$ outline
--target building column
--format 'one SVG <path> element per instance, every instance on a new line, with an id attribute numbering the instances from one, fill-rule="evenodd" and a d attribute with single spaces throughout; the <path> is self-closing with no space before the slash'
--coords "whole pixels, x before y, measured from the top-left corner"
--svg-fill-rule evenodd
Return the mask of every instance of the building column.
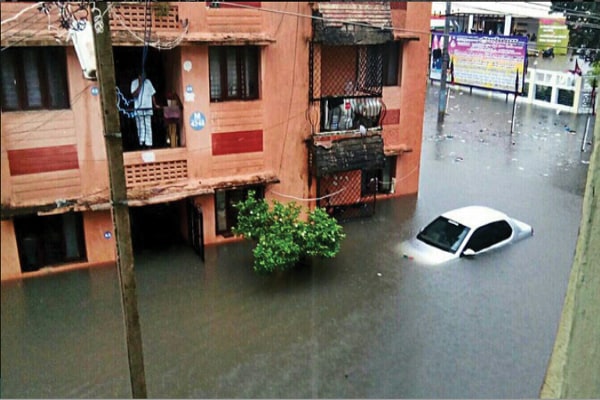
<path id="1" fill-rule="evenodd" d="M 505 16 L 504 31 L 503 35 L 507 36 L 511 35 L 512 16 L 511 15 L 507 15 Z"/>

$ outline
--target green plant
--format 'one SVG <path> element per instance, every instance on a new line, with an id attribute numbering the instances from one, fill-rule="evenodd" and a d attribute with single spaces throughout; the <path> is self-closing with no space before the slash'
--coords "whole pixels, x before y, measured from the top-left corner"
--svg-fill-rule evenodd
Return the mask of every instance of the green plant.
<path id="1" fill-rule="evenodd" d="M 169 15 L 170 8 L 170 4 L 167 2 L 159 2 L 155 4 L 154 3 L 153 8 L 156 17 L 164 17 Z"/>
<path id="2" fill-rule="evenodd" d="M 258 272 L 267 273 L 286 270 L 296 266 L 303 257 L 310 256 L 316 256 L 330 258 L 335 257 L 340 250 L 341 242 L 345 237 L 342 227 L 320 207 L 308 212 L 306 221 L 300 220 L 301 207 L 294 202 L 285 204 L 274 200 L 271 208 L 265 199 L 256 199 L 254 191 L 249 191 L 247 199 L 234 204 L 238 211 L 238 218 L 237 223 L 233 229 L 233 233 L 255 241 L 257 246 L 253 249 L 254 259 L 254 270 Z"/>

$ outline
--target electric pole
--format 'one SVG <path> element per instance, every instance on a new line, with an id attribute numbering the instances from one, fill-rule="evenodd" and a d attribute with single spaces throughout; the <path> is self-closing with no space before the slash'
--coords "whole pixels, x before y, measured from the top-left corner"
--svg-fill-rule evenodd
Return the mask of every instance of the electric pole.
<path id="1" fill-rule="evenodd" d="M 447 71 L 449 63 L 448 47 L 449 39 L 449 19 L 451 12 L 451 2 L 446 0 L 446 6 L 444 30 L 443 43 L 442 68 L 441 72 L 440 87 L 439 99 L 438 114 L 438 124 L 443 123 L 446 110 L 447 90 L 446 85 L 447 87 Z"/>
<path id="2" fill-rule="evenodd" d="M 117 107 L 116 84 L 112 44 L 107 6 L 107 2 L 99 1 L 93 3 L 92 13 L 95 51 L 103 117 L 104 137 L 108 163 L 110 186 L 110 196 L 117 252 L 117 262 L 129 365 L 132 396 L 136 398 L 147 398 L 141 332 L 137 303 L 136 284 L 134 266 L 126 183 L 124 172 L 123 151 L 119 116 Z"/>

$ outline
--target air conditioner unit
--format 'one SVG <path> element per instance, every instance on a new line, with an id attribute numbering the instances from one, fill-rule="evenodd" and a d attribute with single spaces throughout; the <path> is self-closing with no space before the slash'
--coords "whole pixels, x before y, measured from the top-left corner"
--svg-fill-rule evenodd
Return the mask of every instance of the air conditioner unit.
<path id="1" fill-rule="evenodd" d="M 69 37 L 72 41 L 82 69 L 84 78 L 91 80 L 97 80 L 96 70 L 97 68 L 93 35 L 91 24 L 86 21 L 80 21 L 79 27 L 83 26 L 83 29 L 69 29 Z"/>

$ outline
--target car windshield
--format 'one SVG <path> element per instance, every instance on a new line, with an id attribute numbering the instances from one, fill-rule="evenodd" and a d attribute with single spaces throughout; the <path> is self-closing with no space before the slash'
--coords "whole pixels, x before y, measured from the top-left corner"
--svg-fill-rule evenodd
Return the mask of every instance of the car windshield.
<path id="1" fill-rule="evenodd" d="M 444 217 L 440 216 L 423 229 L 417 236 L 418 239 L 432 246 L 448 252 L 455 253 L 459 249 L 461 244 L 470 230 L 469 228 L 457 222 Z"/>

